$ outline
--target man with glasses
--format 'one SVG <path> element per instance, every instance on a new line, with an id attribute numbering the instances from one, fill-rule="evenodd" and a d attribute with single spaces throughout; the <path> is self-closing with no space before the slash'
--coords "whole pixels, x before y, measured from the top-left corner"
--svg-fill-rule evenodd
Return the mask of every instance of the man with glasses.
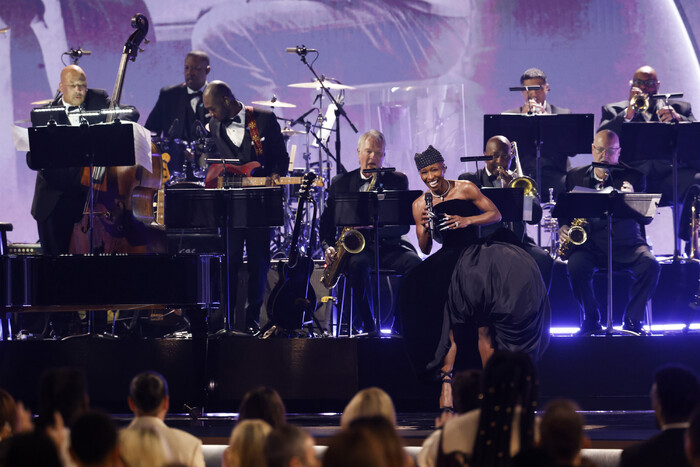
<path id="1" fill-rule="evenodd" d="M 666 123 L 695 121 L 690 103 L 677 100 L 669 100 L 667 106 L 664 99 L 650 97 L 659 92 L 660 83 L 655 69 L 649 66 L 642 66 L 636 70 L 630 83 L 629 99 L 602 106 L 601 122 L 598 130 L 610 130 L 620 135 L 624 122 L 666 122 Z M 670 161 L 664 159 L 636 160 L 628 163 L 646 175 L 648 182 L 648 192 L 655 193 L 662 193 L 662 199 L 667 205 L 672 199 L 673 181 Z M 695 173 L 694 169 L 679 165 L 679 193 L 681 197 L 693 180 Z M 635 102 L 642 94 L 648 98 L 648 107 L 644 110 L 642 105 L 635 110 Z"/>
<path id="2" fill-rule="evenodd" d="M 623 317 L 623 329 L 642 335 L 647 334 L 642 325 L 646 303 L 653 294 L 659 277 L 660 266 L 641 233 L 640 220 L 634 219 L 612 219 L 612 262 L 614 270 L 629 270 L 632 275 L 632 282 L 629 294 L 629 300 Z M 584 313 L 584 318 L 579 335 L 591 335 L 602 331 L 599 306 L 594 294 L 593 285 L 593 273 L 607 265 L 607 248 L 608 236 L 606 219 L 586 219 L 587 240 L 579 246 L 572 246 L 567 265 L 568 274 L 573 293 Z M 590 165 L 573 169 L 567 173 L 566 184 L 568 191 L 580 187 L 598 190 L 611 189 L 623 192 L 643 192 L 645 188 L 645 177 L 640 171 L 619 163 L 621 170 L 611 170 Z M 597 133 L 592 144 L 592 150 L 594 162 L 617 165 L 619 161 L 620 147 L 617 134 L 609 130 L 602 130 Z M 560 228 L 560 241 L 564 242 L 568 240 L 570 222 L 563 222 Z"/>

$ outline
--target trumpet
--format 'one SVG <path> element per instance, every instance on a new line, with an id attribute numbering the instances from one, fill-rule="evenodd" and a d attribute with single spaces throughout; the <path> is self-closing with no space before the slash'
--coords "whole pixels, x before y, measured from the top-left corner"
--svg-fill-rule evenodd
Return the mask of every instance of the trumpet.
<path id="1" fill-rule="evenodd" d="M 538 193 L 536 181 L 530 177 L 524 175 L 520 161 L 517 146 L 517 142 L 513 141 L 511 145 L 512 152 L 514 153 L 515 169 L 512 180 L 507 185 L 508 188 L 522 188 L 524 192 L 525 196 L 532 196 L 537 197 Z"/>
<path id="2" fill-rule="evenodd" d="M 643 113 L 647 111 L 650 104 L 650 100 L 648 94 L 639 94 L 632 97 L 630 101 L 630 105 L 632 109 L 633 109 L 635 113 Z"/>

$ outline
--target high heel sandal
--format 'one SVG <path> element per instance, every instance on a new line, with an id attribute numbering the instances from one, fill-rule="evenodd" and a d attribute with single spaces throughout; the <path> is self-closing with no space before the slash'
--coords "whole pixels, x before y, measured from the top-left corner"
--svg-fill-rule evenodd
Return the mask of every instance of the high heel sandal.
<path id="1" fill-rule="evenodd" d="M 451 371 L 447 372 L 440 369 L 440 380 L 441 384 L 451 384 L 452 382 L 453 372 Z M 453 413 L 454 415 L 455 411 L 453 406 L 440 407 L 441 413 Z"/>

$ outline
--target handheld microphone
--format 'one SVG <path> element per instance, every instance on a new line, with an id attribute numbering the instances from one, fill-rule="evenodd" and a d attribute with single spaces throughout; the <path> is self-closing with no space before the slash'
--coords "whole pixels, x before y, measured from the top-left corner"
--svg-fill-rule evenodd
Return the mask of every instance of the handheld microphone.
<path id="1" fill-rule="evenodd" d="M 317 50 L 315 49 L 306 48 L 306 46 L 302 45 L 301 46 L 291 47 L 286 48 L 285 51 L 287 53 L 294 53 L 301 56 L 305 55 L 310 52 L 317 52 Z"/>

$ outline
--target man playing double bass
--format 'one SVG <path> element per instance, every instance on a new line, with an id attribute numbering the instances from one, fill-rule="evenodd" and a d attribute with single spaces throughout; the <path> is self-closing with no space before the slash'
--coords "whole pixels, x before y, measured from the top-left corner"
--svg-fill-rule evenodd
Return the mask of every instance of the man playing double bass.
<path id="1" fill-rule="evenodd" d="M 204 105 L 211 117 L 209 128 L 220 156 L 227 159 L 237 159 L 241 165 L 253 162 L 258 162 L 261 166 L 248 175 L 268 177 L 270 182 L 287 173 L 289 162 L 289 158 L 280 128 L 274 113 L 245 106 L 236 99 L 229 86 L 222 81 L 212 81 L 206 87 L 203 94 Z M 252 228 L 248 229 L 233 229 L 230 236 L 229 258 L 230 266 L 229 301 L 235 305 L 238 280 L 238 272 L 243 262 L 243 247 L 245 243 L 247 255 L 249 278 L 245 328 L 247 332 L 255 334 L 259 329 L 259 320 L 270 263 L 270 241 L 272 232 L 270 228 Z M 210 167 L 210 172 L 224 168 L 219 166 Z"/>

